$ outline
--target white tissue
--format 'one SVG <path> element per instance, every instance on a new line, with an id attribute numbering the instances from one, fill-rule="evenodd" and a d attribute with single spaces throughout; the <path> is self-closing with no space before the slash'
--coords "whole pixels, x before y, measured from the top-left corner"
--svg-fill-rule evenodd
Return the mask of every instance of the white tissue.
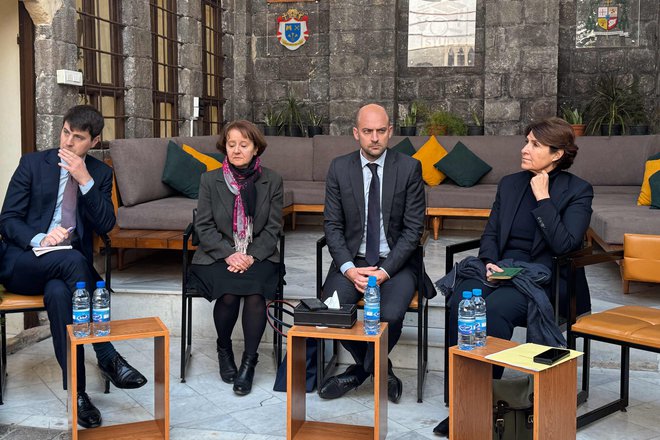
<path id="1" fill-rule="evenodd" d="M 324 302 L 330 310 L 331 309 L 340 309 L 340 304 L 338 296 L 337 291 L 334 291 L 333 295 L 325 300 Z"/>

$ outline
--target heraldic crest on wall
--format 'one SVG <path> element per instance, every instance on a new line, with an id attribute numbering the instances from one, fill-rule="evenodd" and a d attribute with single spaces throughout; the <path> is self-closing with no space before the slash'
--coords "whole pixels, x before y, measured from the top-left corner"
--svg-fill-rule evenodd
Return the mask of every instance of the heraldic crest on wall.
<path id="1" fill-rule="evenodd" d="M 308 16 L 303 12 L 296 9 L 289 9 L 284 13 L 277 17 L 278 25 L 277 37 L 281 44 L 290 50 L 295 50 L 302 46 L 307 40 L 309 36 L 307 25 Z"/>

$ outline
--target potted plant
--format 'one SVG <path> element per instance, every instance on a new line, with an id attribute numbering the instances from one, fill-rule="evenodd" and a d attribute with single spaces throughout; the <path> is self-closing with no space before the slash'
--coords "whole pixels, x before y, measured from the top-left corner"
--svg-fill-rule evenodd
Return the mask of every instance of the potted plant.
<path id="1" fill-rule="evenodd" d="M 583 136 L 585 132 L 586 126 L 583 122 L 583 112 L 576 108 L 572 108 L 568 106 L 562 106 L 561 109 L 563 119 L 570 124 L 573 129 L 575 136 Z"/>
<path id="2" fill-rule="evenodd" d="M 589 109 L 590 121 L 588 127 L 589 133 L 594 133 L 600 129 L 600 134 L 605 136 L 618 135 L 622 134 L 626 126 L 626 122 L 630 117 L 630 112 L 633 107 L 633 103 L 628 89 L 612 74 L 603 75 L 598 79 L 594 89 L 594 96 L 589 105 Z"/>
<path id="3" fill-rule="evenodd" d="M 631 86 L 629 93 L 632 107 L 630 111 L 630 117 L 627 122 L 628 128 L 628 133 L 631 135 L 645 135 L 649 134 L 649 120 L 647 114 L 648 114 L 644 105 L 642 95 L 639 90 L 639 85 L 638 80 L 635 80 Z"/>
<path id="4" fill-rule="evenodd" d="M 284 103 L 282 110 L 282 116 L 285 127 L 285 132 L 286 136 L 303 137 L 303 128 L 302 113 L 303 104 L 297 99 L 293 93 L 289 93 Z"/>
<path id="5" fill-rule="evenodd" d="M 307 114 L 308 118 L 307 117 L 308 124 L 307 129 L 308 135 L 310 138 L 316 135 L 321 135 L 323 131 L 322 128 L 322 124 L 324 120 L 323 116 L 317 113 L 312 109 L 310 109 Z"/>
<path id="6" fill-rule="evenodd" d="M 273 109 L 272 107 L 268 106 L 263 118 L 264 126 L 264 134 L 267 136 L 277 136 L 280 132 L 282 124 L 282 113 Z"/>
<path id="7" fill-rule="evenodd" d="M 467 126 L 467 136 L 480 136 L 484 135 L 484 127 L 479 115 L 475 106 L 470 106 L 470 113 L 471 119 Z"/>
<path id="8" fill-rule="evenodd" d="M 428 117 L 424 126 L 422 133 L 426 135 L 466 135 L 467 131 L 466 125 L 461 118 L 447 111 L 442 110 L 438 110 L 431 113 Z"/>
<path id="9" fill-rule="evenodd" d="M 418 106 L 417 102 L 413 101 L 406 110 L 405 106 L 401 114 L 399 119 L 400 131 L 400 136 L 415 136 L 416 134 L 417 128 Z"/>

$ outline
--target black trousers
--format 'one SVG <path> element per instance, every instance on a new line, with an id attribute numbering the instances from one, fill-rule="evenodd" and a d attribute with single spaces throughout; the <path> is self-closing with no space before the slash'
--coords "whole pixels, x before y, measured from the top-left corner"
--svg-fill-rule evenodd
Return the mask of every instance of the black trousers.
<path id="1" fill-rule="evenodd" d="M 457 345 L 458 307 L 462 297 L 462 292 L 478 288 L 482 290 L 482 294 L 486 301 L 487 314 L 487 335 L 503 339 L 510 340 L 515 326 L 526 326 L 527 318 L 527 298 L 513 286 L 509 285 L 496 288 L 489 287 L 479 280 L 470 279 L 463 281 L 456 286 L 449 301 L 450 313 L 448 326 L 450 346 Z M 503 373 L 503 367 L 493 367 L 493 374 L 495 378 L 500 378 Z"/>
<path id="2" fill-rule="evenodd" d="M 388 352 L 390 352 L 399 340 L 402 330 L 403 320 L 409 304 L 416 290 L 416 272 L 409 267 L 405 267 L 380 286 L 381 301 L 380 306 L 380 316 L 381 322 L 388 322 Z M 325 298 L 331 296 L 336 290 L 341 304 L 354 304 L 362 298 L 363 294 L 356 290 L 352 282 L 341 273 L 333 263 L 330 268 L 323 289 Z M 357 364 L 361 364 L 366 372 L 373 373 L 374 365 L 374 345 L 356 341 L 342 341 L 342 345 L 349 351 Z M 363 258 L 357 258 L 354 264 L 358 267 L 365 267 L 369 266 Z"/>
<path id="3" fill-rule="evenodd" d="M 87 290 L 91 293 L 94 289 L 98 276 L 91 265 L 77 249 L 50 252 L 37 258 L 31 250 L 25 251 L 17 260 L 10 278 L 5 282 L 5 287 L 12 292 L 25 295 L 44 295 L 44 301 L 49 319 L 55 354 L 58 362 L 62 369 L 63 387 L 67 389 L 67 344 L 66 325 L 72 323 L 72 296 L 77 281 L 85 281 Z M 77 353 L 78 363 L 77 367 L 78 391 L 86 391 L 86 385 L 84 359 L 84 347 L 80 345 Z M 114 347 L 109 343 L 92 344 L 98 358 L 107 359 L 110 352 L 114 352 Z"/>

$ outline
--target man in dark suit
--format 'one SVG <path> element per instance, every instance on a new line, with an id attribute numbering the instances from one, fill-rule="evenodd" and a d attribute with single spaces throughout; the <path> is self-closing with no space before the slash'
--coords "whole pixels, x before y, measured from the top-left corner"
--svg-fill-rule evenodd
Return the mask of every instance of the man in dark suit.
<path id="1" fill-rule="evenodd" d="M 72 293 L 77 282 L 84 281 L 90 293 L 100 277 L 93 267 L 93 233 L 101 234 L 109 232 L 115 224 L 114 208 L 111 199 L 112 169 L 86 153 L 99 142 L 104 123 L 102 115 L 93 107 L 81 105 L 70 109 L 65 116 L 60 138 L 60 147 L 23 156 L 9 184 L 0 217 L 0 234 L 5 243 L 0 270 L 0 280 L 9 291 L 26 295 L 43 294 L 51 329 L 56 357 L 62 369 L 64 388 L 66 389 L 67 352 L 66 325 L 72 323 Z M 146 384 L 146 379 L 123 359 L 110 343 L 93 344 L 101 374 L 119 388 L 136 388 Z M 78 377 L 78 423 L 86 429 L 101 425 L 101 415 L 86 393 L 83 346 L 79 346 L 77 371 Z M 42 246 L 54 246 L 70 244 L 72 249 L 60 250 L 37 257 L 31 249 Z"/>
<path id="2" fill-rule="evenodd" d="M 325 232 L 329 249 L 333 260 L 324 285 L 324 292 L 327 297 L 337 292 L 341 303 L 356 303 L 363 295 L 369 276 L 375 276 L 381 291 L 380 319 L 389 324 L 388 351 L 392 350 L 400 337 L 404 315 L 416 288 L 416 274 L 412 257 L 423 232 L 426 205 L 420 164 L 417 160 L 386 148 L 394 130 L 385 109 L 379 105 L 369 103 L 358 111 L 353 134 L 360 147 L 358 151 L 336 158 L 331 163 L 326 181 L 325 216 Z M 319 391 L 322 398 L 336 398 L 357 387 L 373 372 L 373 345 L 360 342 L 341 341 L 356 361 L 345 372 L 328 379 Z M 402 391 L 401 381 L 394 375 L 390 361 L 388 371 L 388 398 L 395 403 L 399 401 Z"/>

